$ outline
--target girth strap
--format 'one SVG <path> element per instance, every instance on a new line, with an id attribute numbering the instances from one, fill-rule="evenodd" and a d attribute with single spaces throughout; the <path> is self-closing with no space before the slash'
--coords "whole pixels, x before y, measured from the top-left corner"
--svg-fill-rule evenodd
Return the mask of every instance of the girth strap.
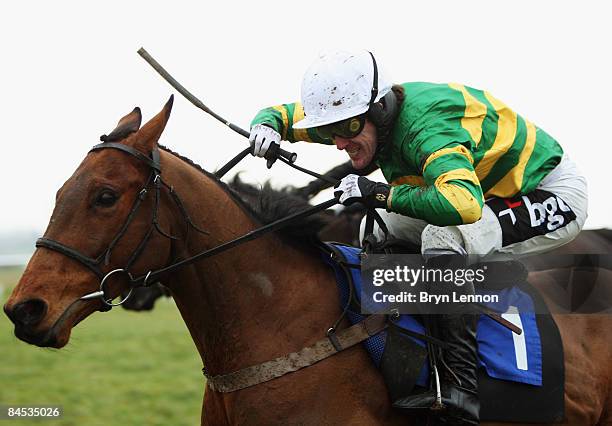
<path id="1" fill-rule="evenodd" d="M 257 365 L 244 368 L 224 375 L 210 376 L 203 370 L 208 386 L 215 391 L 225 393 L 232 392 L 263 383 L 312 365 L 341 351 L 349 348 L 379 333 L 387 327 L 386 316 L 375 314 L 356 324 L 335 333 L 336 348 L 327 337 L 315 343 L 300 350 Z"/>

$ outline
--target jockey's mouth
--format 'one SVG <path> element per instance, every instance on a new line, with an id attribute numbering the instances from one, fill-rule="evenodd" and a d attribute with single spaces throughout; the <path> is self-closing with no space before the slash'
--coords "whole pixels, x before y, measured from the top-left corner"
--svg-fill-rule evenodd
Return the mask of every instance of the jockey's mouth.
<path id="1" fill-rule="evenodd" d="M 356 157 L 360 150 L 360 147 L 356 144 L 351 145 L 353 146 L 350 145 L 345 148 L 345 150 L 349 156 L 349 157 L 353 158 Z"/>

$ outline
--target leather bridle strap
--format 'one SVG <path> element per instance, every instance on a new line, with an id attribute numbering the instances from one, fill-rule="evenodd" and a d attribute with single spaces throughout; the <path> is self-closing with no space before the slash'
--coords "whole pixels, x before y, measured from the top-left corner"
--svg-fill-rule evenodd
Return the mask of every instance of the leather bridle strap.
<path id="1" fill-rule="evenodd" d="M 129 146 L 125 145 L 121 143 L 107 142 L 102 143 L 98 144 L 91 148 L 90 152 L 108 148 L 111 148 L 123 151 L 135 157 L 147 165 L 154 170 L 159 174 L 161 173 L 161 168 L 159 158 L 159 153 L 154 150 L 152 151 L 153 159 L 148 157 L 144 154 L 137 150 Z"/>
<path id="2" fill-rule="evenodd" d="M 160 269 L 151 271 L 144 275 L 134 279 L 131 285 L 136 286 L 145 281 L 154 282 L 161 275 L 181 267 L 195 262 L 199 260 L 213 256 L 237 246 L 297 222 L 306 217 L 328 208 L 338 203 L 337 199 L 333 198 L 331 199 L 268 224 L 247 233 L 237 238 L 204 251 Z"/>
<path id="3" fill-rule="evenodd" d="M 312 365 L 336 354 L 341 351 L 352 347 L 384 330 L 387 326 L 386 316 L 376 314 L 368 317 L 364 320 L 335 333 L 335 343 L 331 342 L 329 338 L 322 339 L 310 346 L 304 348 L 299 351 L 288 354 L 263 363 L 241 369 L 231 373 L 220 375 L 210 376 L 204 368 L 203 372 L 207 380 L 207 385 L 214 391 L 225 393 L 232 392 L 260 384 Z"/>
<path id="4" fill-rule="evenodd" d="M 104 275 L 99 266 L 101 262 L 100 258 L 96 259 L 83 255 L 78 251 L 54 240 L 43 238 L 38 238 L 35 244 L 36 247 L 43 247 L 60 253 L 79 262 L 93 272 L 100 280 Z"/>

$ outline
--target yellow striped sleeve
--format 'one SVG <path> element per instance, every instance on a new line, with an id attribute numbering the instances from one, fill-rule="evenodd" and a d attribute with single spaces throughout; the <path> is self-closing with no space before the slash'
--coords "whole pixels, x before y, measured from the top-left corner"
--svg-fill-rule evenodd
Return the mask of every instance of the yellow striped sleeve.
<path id="1" fill-rule="evenodd" d="M 300 102 L 296 102 L 294 109 L 292 125 L 297 122 L 303 119 L 305 115 L 304 114 L 303 106 Z M 295 140 L 311 142 L 312 141 L 308 134 L 307 129 L 293 129 L 294 137 Z"/>
<path id="2" fill-rule="evenodd" d="M 534 149 L 536 137 L 536 129 L 534 124 L 526 120 L 525 119 L 527 131 L 525 144 L 519 156 L 519 161 L 504 177 L 487 192 L 487 194 L 495 195 L 499 197 L 506 198 L 513 196 L 521 189 L 525 170 L 528 161 Z"/>
<path id="3" fill-rule="evenodd" d="M 478 186 L 480 185 L 478 178 L 473 170 L 463 169 L 455 169 L 440 175 L 436 180 L 434 185 L 438 191 L 453 207 L 461 217 L 463 223 L 466 224 L 475 222 L 481 218 L 482 212 L 482 204 L 485 200 L 477 200 L 469 190 L 461 186 L 454 184 L 448 182 L 452 180 L 462 180 L 471 182 Z"/>
<path id="4" fill-rule="evenodd" d="M 288 117 L 287 110 L 284 105 L 277 105 L 272 108 L 280 113 L 282 118 L 283 124 L 282 129 L 283 127 L 282 139 L 285 140 L 287 139 L 287 130 L 289 127 L 289 121 Z"/>
<path id="5" fill-rule="evenodd" d="M 428 157 L 423 166 L 423 173 L 424 173 L 428 165 L 436 159 L 445 155 L 452 154 L 459 154 L 465 156 L 472 165 L 474 163 L 473 158 L 471 152 L 466 148 L 462 145 L 457 145 L 457 146 L 446 148 L 441 149 L 433 153 Z"/>
<path id="6" fill-rule="evenodd" d="M 517 114 L 500 101 L 493 97 L 489 93 L 485 92 L 486 99 L 493 105 L 498 115 L 497 133 L 495 139 L 491 148 L 487 150 L 483 157 L 476 167 L 476 172 L 481 180 L 485 179 L 496 163 L 510 148 L 514 142 L 517 130 Z"/>
<path id="7" fill-rule="evenodd" d="M 479 101 L 472 95 L 468 91 L 465 86 L 457 83 L 450 83 L 449 86 L 453 89 L 460 91 L 464 98 L 466 105 L 464 115 L 461 121 L 462 126 L 470 135 L 474 142 L 478 145 L 482 137 L 482 125 L 487 113 L 487 109 L 486 105 Z"/>

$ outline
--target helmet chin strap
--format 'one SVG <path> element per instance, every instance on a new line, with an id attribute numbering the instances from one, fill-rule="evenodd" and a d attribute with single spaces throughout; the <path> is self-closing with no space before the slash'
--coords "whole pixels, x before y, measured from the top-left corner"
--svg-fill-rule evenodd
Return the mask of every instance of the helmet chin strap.
<path id="1" fill-rule="evenodd" d="M 378 69 L 376 61 L 372 53 L 368 52 L 372 58 L 373 68 L 373 80 L 371 92 L 371 98 L 369 104 L 369 108 L 367 112 L 367 117 L 375 126 L 377 130 L 377 143 L 378 141 L 377 151 L 386 140 L 390 133 L 395 119 L 398 113 L 397 99 L 395 94 L 392 89 L 377 102 L 375 101 L 378 94 Z"/>
<path id="2" fill-rule="evenodd" d="M 370 108 L 374 103 L 378 94 L 378 70 L 376 61 L 372 53 L 368 51 L 372 59 L 373 65 L 373 80 L 371 94 L 371 98 L 369 104 Z"/>

